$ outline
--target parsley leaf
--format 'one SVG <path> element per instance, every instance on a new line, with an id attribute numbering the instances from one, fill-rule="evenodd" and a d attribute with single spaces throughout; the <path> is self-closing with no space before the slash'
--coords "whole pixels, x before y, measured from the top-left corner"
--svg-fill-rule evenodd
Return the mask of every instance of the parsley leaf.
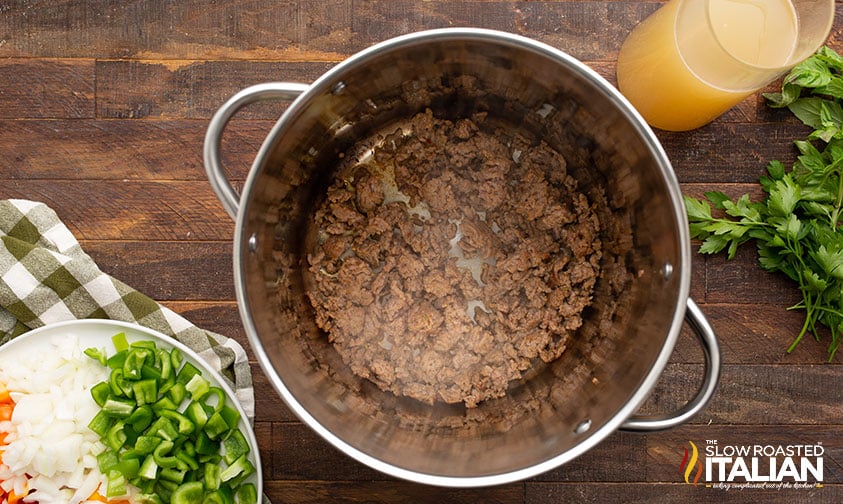
<path id="1" fill-rule="evenodd" d="M 787 351 L 791 352 L 807 333 L 819 341 L 821 328 L 825 327 L 831 335 L 828 351 L 829 361 L 833 359 L 843 337 L 843 227 L 840 222 L 843 215 L 843 56 L 824 46 L 813 56 L 793 69 L 784 79 L 781 92 L 764 94 L 770 107 L 786 107 L 813 130 L 806 139 L 794 141 L 800 156 L 789 170 L 776 160 L 768 162 L 767 174 L 758 180 L 766 195 L 762 201 L 752 202 L 747 194 L 734 199 L 719 191 L 706 192 L 703 199 L 684 196 L 691 237 L 701 240 L 700 253 L 714 254 L 724 252 L 730 260 L 741 245 L 751 240 L 755 242 L 760 266 L 768 271 L 782 273 L 795 282 L 803 299 L 791 308 L 804 311 L 805 319 L 801 330 Z"/>

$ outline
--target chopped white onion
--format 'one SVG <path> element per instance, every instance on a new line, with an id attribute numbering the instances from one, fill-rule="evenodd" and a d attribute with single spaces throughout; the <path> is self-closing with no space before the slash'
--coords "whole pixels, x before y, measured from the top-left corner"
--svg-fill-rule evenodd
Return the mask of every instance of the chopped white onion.
<path id="1" fill-rule="evenodd" d="M 105 449 L 97 435 L 86 426 L 100 409 L 89 394 L 92 386 L 108 378 L 108 370 L 85 355 L 76 336 L 67 335 L 43 342 L 43 347 L 26 347 L 27 354 L 12 358 L 4 358 L 0 365 L 0 382 L 8 388 L 15 403 L 11 421 L 0 423 L 0 430 L 7 433 L 0 473 L 0 486 L 7 491 L 14 489 L 16 494 L 29 493 L 22 502 L 67 502 L 78 504 L 87 500 L 106 479 L 97 468 L 96 455 Z"/>

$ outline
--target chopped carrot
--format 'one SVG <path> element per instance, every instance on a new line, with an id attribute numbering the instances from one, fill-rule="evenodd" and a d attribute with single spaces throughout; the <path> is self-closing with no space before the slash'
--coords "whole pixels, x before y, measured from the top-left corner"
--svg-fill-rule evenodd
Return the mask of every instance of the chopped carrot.
<path id="1" fill-rule="evenodd" d="M 97 491 L 96 491 L 86 500 L 91 501 L 107 502 L 107 499 L 101 494 Z"/>
<path id="2" fill-rule="evenodd" d="M 109 500 L 104 496 L 99 491 L 102 485 L 100 484 L 91 496 L 88 497 L 87 501 L 96 501 L 111 504 L 132 504 L 129 500 L 122 499 L 114 500 Z"/>
<path id="3" fill-rule="evenodd" d="M 27 494 L 28 493 L 20 494 L 22 495 L 17 495 L 14 490 L 11 490 L 8 495 L 8 501 L 7 499 L 8 504 L 19 504 L 22 500 Z"/>
<path id="4" fill-rule="evenodd" d="M 10 404 L 0 404 L 0 421 L 6 421 L 11 420 L 12 416 L 13 406 Z"/>
<path id="5" fill-rule="evenodd" d="M 100 490 L 102 486 L 101 482 L 94 491 L 88 498 L 87 500 L 90 501 L 94 501 L 107 502 L 107 498 L 100 493 Z"/>

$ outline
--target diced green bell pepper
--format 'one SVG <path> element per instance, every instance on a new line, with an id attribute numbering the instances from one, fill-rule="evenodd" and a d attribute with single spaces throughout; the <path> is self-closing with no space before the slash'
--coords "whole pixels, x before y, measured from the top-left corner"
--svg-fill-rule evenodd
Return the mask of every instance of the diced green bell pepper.
<path id="1" fill-rule="evenodd" d="M 125 380 L 122 369 L 115 369 L 110 373 L 109 382 L 113 396 L 120 397 L 125 397 L 129 398 L 133 396 L 133 391 L 130 383 Z"/>
<path id="2" fill-rule="evenodd" d="M 196 470 L 199 468 L 199 464 L 195 456 L 190 454 L 184 449 L 177 450 L 175 455 L 177 459 L 183 463 L 188 469 L 192 470 Z"/>
<path id="3" fill-rule="evenodd" d="M 236 409 L 231 407 L 225 404 L 219 411 L 220 414 L 226 422 L 230 429 L 237 429 L 240 418 L 240 414 Z"/>
<path id="4" fill-rule="evenodd" d="M 245 455 L 241 455 L 235 462 L 222 470 L 220 476 L 222 482 L 227 482 L 236 478 L 240 478 L 241 479 L 247 477 L 255 472 L 255 468 Z"/>
<path id="5" fill-rule="evenodd" d="M 187 407 L 185 411 L 186 414 L 198 429 L 204 428 L 208 420 L 208 415 L 201 403 L 194 401 L 192 401 Z"/>
<path id="6" fill-rule="evenodd" d="M 178 432 L 172 422 L 167 417 L 160 417 L 154 421 L 147 431 L 147 435 L 155 435 L 169 441 L 174 441 L 179 436 Z"/>
<path id="7" fill-rule="evenodd" d="M 220 449 L 220 443 L 210 439 L 208 435 L 204 431 L 200 431 L 196 436 L 195 447 L 196 452 L 201 455 L 210 455 L 217 454 Z"/>
<path id="8" fill-rule="evenodd" d="M 200 375 L 201 371 L 195 366 L 189 362 L 185 362 L 184 364 L 177 374 L 177 381 L 186 385 L 192 378 L 193 376 Z"/>
<path id="9" fill-rule="evenodd" d="M 102 474 L 108 474 L 108 471 L 115 467 L 119 461 L 117 454 L 117 452 L 108 449 L 97 455 L 97 464 L 99 469 Z"/>
<path id="10" fill-rule="evenodd" d="M 162 468 L 172 468 L 177 466 L 178 461 L 174 455 L 169 455 L 174 446 L 173 441 L 164 440 L 154 449 L 153 454 L 154 459 L 157 465 Z"/>
<path id="11" fill-rule="evenodd" d="M 133 382 L 132 387 L 134 394 L 136 404 L 139 406 L 156 403 L 158 399 L 158 382 L 154 379 L 143 379 Z"/>
<path id="12" fill-rule="evenodd" d="M 167 418 L 176 423 L 177 427 L 177 432 L 182 435 L 187 435 L 193 432 L 195 428 L 195 426 L 189 418 L 175 410 L 160 410 L 159 415 L 163 418 Z"/>
<path id="13" fill-rule="evenodd" d="M 115 348 L 117 352 L 120 352 L 128 349 L 129 347 L 128 341 L 125 333 L 123 331 L 112 336 L 112 343 Z"/>
<path id="14" fill-rule="evenodd" d="M 135 380 L 142 378 L 142 369 L 147 359 L 150 355 L 150 351 L 148 349 L 140 348 L 133 348 L 129 350 L 123 365 L 123 374 L 126 379 Z"/>
<path id="15" fill-rule="evenodd" d="M 213 412 L 219 412 L 225 405 L 226 396 L 224 391 L 218 387 L 210 387 L 205 398 L 203 402 L 207 404 L 210 399 L 215 398 L 217 399 L 213 403 Z"/>
<path id="16" fill-rule="evenodd" d="M 150 425 L 153 418 L 153 412 L 151 407 L 145 404 L 138 407 L 135 410 L 130 416 L 125 419 L 125 423 L 130 424 L 138 432 L 144 432 Z"/>
<path id="17" fill-rule="evenodd" d="M 184 482 L 187 471 L 173 469 L 171 468 L 166 468 L 161 470 L 160 476 L 162 479 L 180 484 Z"/>
<path id="18" fill-rule="evenodd" d="M 144 460 L 140 467 L 138 476 L 142 478 L 148 480 L 156 480 L 157 478 L 159 466 L 155 461 L 154 456 L 150 453 Z"/>
<path id="19" fill-rule="evenodd" d="M 140 378 L 145 379 L 152 379 L 157 381 L 161 380 L 161 374 L 160 370 L 153 365 L 149 364 L 144 364 L 141 368 L 141 374 Z"/>
<path id="20" fill-rule="evenodd" d="M 235 504 L 256 504 L 258 501 L 257 488 L 251 483 L 247 483 L 238 487 L 235 497 Z"/>
<path id="21" fill-rule="evenodd" d="M 193 400 L 198 400 L 206 395 L 210 389 L 210 382 L 199 374 L 197 374 L 192 376 L 188 382 L 184 384 L 186 389 L 190 394 Z"/>
<path id="22" fill-rule="evenodd" d="M 107 484 L 106 497 L 109 498 L 119 497 L 127 494 L 127 481 L 124 475 L 118 470 L 112 469 L 107 472 Z"/>
<path id="23" fill-rule="evenodd" d="M 173 402 L 170 398 L 165 396 L 161 398 L 153 404 L 152 403 L 152 408 L 155 413 L 160 415 L 160 412 L 169 410 L 171 411 L 177 409 L 178 405 Z"/>
<path id="24" fill-rule="evenodd" d="M 102 382 L 97 384 L 90 389 L 91 395 L 94 400 L 98 406 L 102 407 L 108 398 L 111 393 L 111 388 L 107 382 Z"/>
<path id="25" fill-rule="evenodd" d="M 107 359 L 106 364 L 110 369 L 114 370 L 118 369 L 122 372 L 122 368 L 126 358 L 128 351 L 127 350 L 119 351 Z"/>
<path id="26" fill-rule="evenodd" d="M 184 401 L 187 396 L 187 390 L 184 384 L 177 382 L 173 382 L 172 386 L 166 391 L 168 397 L 174 404 L 179 405 Z"/>
<path id="27" fill-rule="evenodd" d="M 206 424 L 204 430 L 208 437 L 214 440 L 223 437 L 222 435 L 229 431 L 230 427 L 223 417 L 219 412 L 217 412 L 211 415 Z"/>
<path id="28" fill-rule="evenodd" d="M 137 348 L 150 350 L 155 351 L 157 347 L 154 341 L 148 340 L 141 340 L 130 343 L 129 348 Z"/>
<path id="29" fill-rule="evenodd" d="M 127 480 L 137 477 L 139 472 L 140 464 L 139 459 L 133 458 L 125 458 L 117 462 L 112 469 L 117 469 Z"/>
<path id="30" fill-rule="evenodd" d="M 134 446 L 136 451 L 139 453 L 146 455 L 153 453 L 154 449 L 164 440 L 162 438 L 155 436 L 150 436 L 142 435 L 137 438 Z"/>
<path id="31" fill-rule="evenodd" d="M 224 451 L 223 460 L 228 464 L 232 464 L 241 456 L 248 453 L 250 449 L 247 440 L 240 430 L 233 430 L 227 438 L 223 442 Z"/>
<path id="32" fill-rule="evenodd" d="M 213 492 L 206 493 L 203 499 L 203 504 L 229 504 L 222 493 L 218 491 L 211 491 Z"/>
<path id="33" fill-rule="evenodd" d="M 88 424 L 88 428 L 95 433 L 101 438 L 105 437 L 111 427 L 115 421 L 111 416 L 101 409 Z"/>
<path id="34" fill-rule="evenodd" d="M 226 394 L 220 387 L 212 386 L 195 365 L 184 361 L 180 351 L 158 349 L 153 341 L 138 341 L 129 345 L 124 335 L 115 335 L 115 344 L 119 350 L 110 359 L 92 349 L 88 354 L 111 369 L 109 380 L 91 388 L 91 395 L 102 409 L 89 425 L 109 448 L 96 458 L 101 472 L 107 475 L 110 485 L 106 491 L 117 497 L 126 496 L 129 483 L 136 488 L 131 491 L 135 504 L 258 504 L 254 484 L 243 482 L 257 470 L 248 458 L 249 448 L 247 439 L 239 429 L 240 413 L 226 403 Z"/>
<path id="35" fill-rule="evenodd" d="M 102 407 L 102 410 L 112 417 L 123 418 L 129 417 L 135 409 L 136 405 L 135 401 L 119 397 L 110 396 L 105 402 Z"/>
<path id="36" fill-rule="evenodd" d="M 125 424 L 121 421 L 116 421 L 109 429 L 105 437 L 105 443 L 112 451 L 118 452 L 124 445 L 128 438 L 127 434 L 124 431 Z"/>
<path id="37" fill-rule="evenodd" d="M 101 365 L 106 366 L 107 364 L 107 360 L 106 353 L 104 349 L 91 347 L 84 350 L 84 354 L 89 357 L 101 363 Z"/>
<path id="38" fill-rule="evenodd" d="M 172 361 L 171 356 L 167 351 L 159 348 L 156 352 L 157 361 L 159 365 L 160 369 L 160 379 L 165 381 L 169 379 L 173 374 L 173 365 Z"/>
<path id="39" fill-rule="evenodd" d="M 221 468 L 218 463 L 204 463 L 203 468 L 204 484 L 206 491 L 213 491 L 219 489 L 221 482 L 220 476 Z"/>
<path id="40" fill-rule="evenodd" d="M 172 368 L 173 370 L 177 370 L 181 366 L 183 359 L 181 352 L 178 348 L 173 348 L 170 352 L 170 357 Z"/>
<path id="41" fill-rule="evenodd" d="M 179 485 L 173 492 L 170 500 L 171 504 L 202 504 L 204 496 L 203 483 L 196 481 L 198 482 L 190 482 Z"/>
<path id="42" fill-rule="evenodd" d="M 161 497 L 156 494 L 152 493 L 144 493 L 142 494 L 138 494 L 134 496 L 136 504 L 165 504 Z"/>

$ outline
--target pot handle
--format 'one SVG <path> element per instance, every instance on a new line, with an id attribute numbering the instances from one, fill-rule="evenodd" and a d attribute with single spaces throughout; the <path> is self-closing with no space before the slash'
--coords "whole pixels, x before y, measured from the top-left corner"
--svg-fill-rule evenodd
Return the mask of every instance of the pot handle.
<path id="1" fill-rule="evenodd" d="M 263 100 L 278 99 L 292 100 L 311 87 L 306 84 L 287 82 L 271 82 L 250 86 L 238 92 L 219 108 L 210 121 L 204 141 L 204 163 L 207 176 L 216 194 L 229 214 L 236 220 L 240 200 L 240 196 L 233 187 L 228 179 L 221 162 L 220 149 L 222 134 L 228 122 L 238 110 L 248 104 Z"/>
<path id="2" fill-rule="evenodd" d="M 628 431 L 647 432 L 668 429 L 681 425 L 689 420 L 703 409 L 713 395 L 719 380 L 721 365 L 721 357 L 717 338 L 712 328 L 699 308 L 693 300 L 688 298 L 687 302 L 686 319 L 696 334 L 702 347 L 705 358 L 705 378 L 695 397 L 674 413 L 649 416 L 641 416 L 633 415 L 622 424 L 620 429 Z"/>

